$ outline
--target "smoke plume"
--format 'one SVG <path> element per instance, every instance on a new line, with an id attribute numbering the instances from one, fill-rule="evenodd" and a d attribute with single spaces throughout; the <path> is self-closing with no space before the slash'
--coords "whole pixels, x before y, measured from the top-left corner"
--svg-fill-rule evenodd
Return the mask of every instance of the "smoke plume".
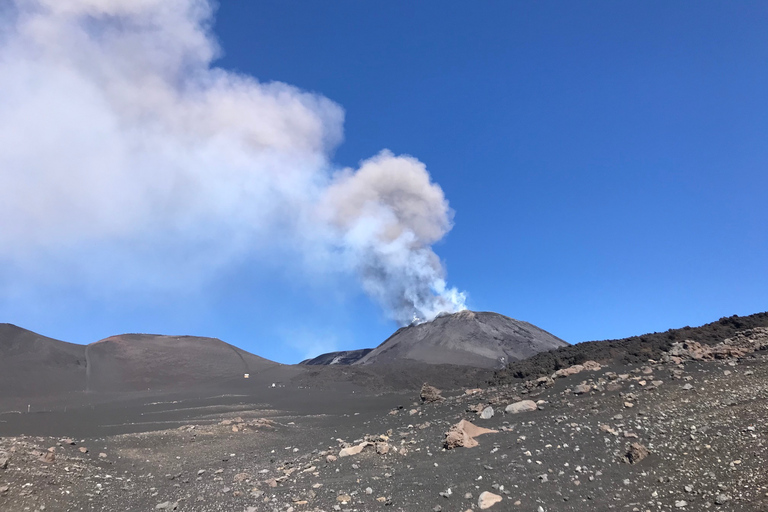
<path id="1" fill-rule="evenodd" d="M 212 66 L 220 52 L 210 32 L 213 9 L 207 0 L 14 0 L 0 4 L 0 287 L 10 287 L 24 279 L 85 279 L 97 286 L 186 286 L 190 275 L 212 277 L 218 270 L 251 254 L 266 254 L 279 242 L 304 253 L 332 254 L 333 264 L 357 275 L 365 292 L 401 324 L 463 309 L 464 295 L 446 286 L 444 266 L 430 247 L 451 229 L 452 213 L 442 191 L 419 160 L 382 151 L 354 169 L 335 170 L 329 156 L 343 138 L 343 110 L 332 101 L 282 83 L 267 82 Z"/>

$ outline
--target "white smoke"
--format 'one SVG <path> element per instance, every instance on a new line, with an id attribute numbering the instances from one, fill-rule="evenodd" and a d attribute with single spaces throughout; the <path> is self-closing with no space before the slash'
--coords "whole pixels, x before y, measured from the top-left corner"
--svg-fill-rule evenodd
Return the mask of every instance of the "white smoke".
<path id="1" fill-rule="evenodd" d="M 129 285 L 184 286 L 190 274 L 211 278 L 217 270 L 250 254 L 269 253 L 279 243 L 306 251 L 337 255 L 339 264 L 358 275 L 365 291 L 401 324 L 463 309 L 464 295 L 446 287 L 443 265 L 430 247 L 450 230 L 452 213 L 439 186 L 432 183 L 424 165 L 414 158 L 383 152 L 354 168 L 334 173 L 329 155 L 342 139 L 343 110 L 324 97 L 280 83 L 269 83 L 211 66 L 219 51 L 210 31 L 212 8 L 207 0 L 14 0 L 0 5 L 0 269 L 0 286 L 12 286 L 19 279 L 85 279 L 107 288 Z"/>

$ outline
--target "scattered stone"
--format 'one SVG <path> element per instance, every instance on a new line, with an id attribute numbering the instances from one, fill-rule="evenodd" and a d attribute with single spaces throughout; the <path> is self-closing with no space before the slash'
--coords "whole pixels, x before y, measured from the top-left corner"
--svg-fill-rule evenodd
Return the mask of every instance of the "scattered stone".
<path id="1" fill-rule="evenodd" d="M 51 449 L 42 454 L 39 461 L 49 464 L 53 463 L 56 459 L 55 452 Z"/>
<path id="2" fill-rule="evenodd" d="M 595 361 L 590 360 L 585 362 L 582 365 L 584 370 L 587 371 L 598 371 L 602 369 L 601 365 Z"/>
<path id="3" fill-rule="evenodd" d="M 721 493 L 716 496 L 715 500 L 715 504 L 720 505 L 722 505 L 726 503 L 731 500 L 730 496 L 729 496 L 725 494 Z"/>
<path id="4" fill-rule="evenodd" d="M 360 454 L 365 447 L 374 444 L 369 442 L 365 442 L 355 445 L 341 449 L 339 453 L 339 457 L 345 457 Z"/>
<path id="5" fill-rule="evenodd" d="M 562 378 L 574 375 L 579 373 L 584 370 L 583 365 L 573 365 L 573 366 L 555 371 L 552 376 L 553 379 Z"/>
<path id="6" fill-rule="evenodd" d="M 505 412 L 511 414 L 518 414 L 518 413 L 534 411 L 538 408 L 537 404 L 531 400 L 523 400 L 509 405 L 505 408 Z"/>
<path id="7" fill-rule="evenodd" d="M 678 508 L 683 508 L 687 506 L 688 505 L 687 501 L 683 500 L 677 500 L 679 501 L 675 501 L 675 507 Z"/>
<path id="8" fill-rule="evenodd" d="M 494 415 L 494 409 L 492 406 L 488 406 L 483 409 L 479 414 L 480 418 L 483 419 L 489 419 L 493 417 Z"/>
<path id="9" fill-rule="evenodd" d="M 636 442 L 631 444 L 625 456 L 626 459 L 630 464 L 634 464 L 644 459 L 649 455 L 649 451 L 645 446 Z"/>
<path id="10" fill-rule="evenodd" d="M 499 495 L 486 491 L 482 492 L 478 499 L 478 507 L 482 510 L 487 509 L 491 507 L 497 503 L 501 502 L 503 498 Z"/>
<path id="11" fill-rule="evenodd" d="M 7 469 L 10 460 L 6 453 L 0 453 L 0 470 L 3 470 Z"/>
<path id="12" fill-rule="evenodd" d="M 422 402 L 429 403 L 439 402 L 444 400 L 439 389 L 424 383 L 421 389 L 420 393 L 420 397 Z"/>
<path id="13" fill-rule="evenodd" d="M 458 447 L 464 447 L 469 448 L 477 446 L 479 444 L 474 438 L 481 435 L 489 433 L 496 433 L 499 431 L 476 426 L 467 420 L 461 420 L 458 424 L 454 425 L 445 435 L 444 445 L 446 449 L 452 449 Z"/>
<path id="14" fill-rule="evenodd" d="M 588 384 L 580 384 L 576 386 L 575 386 L 573 390 L 573 393 L 578 395 L 581 394 L 585 394 L 589 393 L 592 389 L 592 386 Z"/>

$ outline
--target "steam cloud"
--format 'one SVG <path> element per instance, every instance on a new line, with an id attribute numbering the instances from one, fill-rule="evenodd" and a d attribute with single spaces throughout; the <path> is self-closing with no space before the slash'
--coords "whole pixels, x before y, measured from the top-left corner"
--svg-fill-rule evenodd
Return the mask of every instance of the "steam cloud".
<path id="1" fill-rule="evenodd" d="M 328 155 L 342 141 L 343 110 L 327 98 L 280 83 L 260 83 L 256 79 L 211 66 L 219 51 L 210 32 L 212 8 L 207 0 L 16 0 L 0 4 L 0 270 L 0 287 L 10 287 L 18 279 L 47 279 L 56 274 L 116 287 L 114 274 L 123 274 L 123 285 L 182 286 L 190 274 L 209 275 L 248 254 L 269 252 L 278 240 L 304 253 L 332 254 L 333 264 L 357 273 L 364 290 L 401 324 L 464 309 L 464 294 L 446 286 L 443 265 L 430 247 L 452 228 L 452 213 L 440 187 L 432 182 L 423 162 L 384 151 L 360 164 L 360 168 L 334 171 Z M 101 266 L 80 262 L 105 261 Z"/>

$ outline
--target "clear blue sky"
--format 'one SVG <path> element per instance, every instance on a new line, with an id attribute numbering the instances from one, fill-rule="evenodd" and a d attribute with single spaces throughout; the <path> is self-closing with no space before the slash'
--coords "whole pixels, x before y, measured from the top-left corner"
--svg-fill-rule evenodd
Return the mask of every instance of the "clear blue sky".
<path id="1" fill-rule="evenodd" d="M 494 311 L 535 324 L 570 342 L 622 337 L 768 310 L 768 5 L 764 2 L 587 2 L 305 1 L 277 0 L 252 2 L 222 0 L 212 27 L 223 53 L 214 65 L 268 81 L 281 81 L 328 98 L 345 109 L 344 138 L 332 157 L 336 166 L 354 166 L 385 148 L 420 159 L 455 210 L 454 229 L 433 249 L 446 263 L 449 284 L 467 292 L 469 309 Z M 397 328 L 362 292 L 353 278 L 306 279 L 275 262 L 266 266 L 234 265 L 201 291 L 193 293 L 92 297 L 75 286 L 58 288 L 55 299 L 23 307 L 0 301 L 0 318 L 57 338 L 84 343 L 126 331 L 215 336 L 270 359 L 293 363 L 321 350 L 376 346 Z"/>

